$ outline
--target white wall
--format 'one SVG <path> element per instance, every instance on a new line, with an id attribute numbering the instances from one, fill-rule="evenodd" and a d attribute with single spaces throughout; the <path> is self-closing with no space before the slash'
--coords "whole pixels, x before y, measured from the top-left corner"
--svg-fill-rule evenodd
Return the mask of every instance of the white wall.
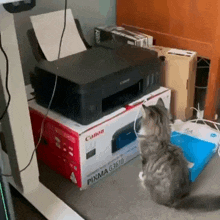
<path id="1" fill-rule="evenodd" d="M 94 43 L 93 31 L 94 27 L 101 25 L 110 25 L 116 23 L 116 0 L 68 0 L 68 8 L 71 8 L 73 14 L 75 18 L 78 18 L 82 27 L 84 35 L 86 39 L 90 44 Z M 20 52 L 22 63 L 22 68 L 23 68 L 25 84 L 29 84 L 29 72 L 33 70 L 36 62 L 31 50 L 26 33 L 28 29 L 32 28 L 30 20 L 30 16 L 45 13 L 64 9 L 65 0 L 36 0 L 36 6 L 30 11 L 14 14 L 15 19 L 15 23 L 19 45 Z"/>
<path id="2" fill-rule="evenodd" d="M 15 27 L 16 29 L 19 48 L 17 46 L 14 26 L 12 25 L 13 21 L 10 15 L 10 20 L 6 20 L 9 15 L 5 16 L 3 7 L 0 4 L 0 31 L 3 31 L 2 39 L 4 47 L 9 59 L 9 89 L 12 97 L 10 107 L 9 105 L 8 113 L 3 119 L 2 124 L 5 123 L 5 132 L 7 126 L 7 137 L 8 143 L 6 143 L 15 158 L 14 145 L 16 145 L 16 149 L 23 148 L 25 154 L 21 151 L 17 152 L 18 156 L 20 159 L 19 166 L 14 168 L 13 170 L 24 167 L 29 161 L 30 156 L 26 156 L 24 155 L 32 153 L 32 147 L 34 150 L 33 136 L 32 138 L 30 118 L 26 117 L 29 115 L 27 106 L 23 80 L 22 75 L 22 68 L 26 85 L 29 83 L 29 73 L 34 70 L 35 64 L 36 62 L 31 49 L 27 36 L 27 30 L 31 28 L 30 16 L 48 12 L 60 10 L 64 8 L 65 0 L 36 0 L 37 6 L 30 11 L 14 14 Z M 115 24 L 116 17 L 115 14 L 115 0 L 69 0 L 68 8 L 71 8 L 73 13 L 74 17 L 79 19 L 85 36 L 89 43 L 93 44 L 93 30 L 94 26 Z M 6 70 L 5 63 L 5 59 L 2 53 L 0 53 L 1 57 L 0 62 L 0 72 L 2 81 L 0 81 L 0 115 L 2 114 L 8 99 L 6 92 L 3 93 L 2 84 L 5 84 L 5 74 Z M 29 178 L 35 183 L 39 183 L 33 179 L 39 176 L 30 170 L 36 168 L 36 161 L 34 159 L 28 169 L 21 174 L 23 182 L 26 183 L 30 180 L 24 177 L 25 173 L 31 171 L 34 176 Z M 20 177 L 16 177 L 16 184 L 20 184 Z M 28 191 L 32 189 L 30 185 L 26 184 L 28 186 L 24 189 Z M 22 156 L 26 158 L 25 160 L 21 160 Z M 21 59 L 21 65 L 19 58 L 19 52 Z M 29 145 L 28 149 L 24 148 Z"/>

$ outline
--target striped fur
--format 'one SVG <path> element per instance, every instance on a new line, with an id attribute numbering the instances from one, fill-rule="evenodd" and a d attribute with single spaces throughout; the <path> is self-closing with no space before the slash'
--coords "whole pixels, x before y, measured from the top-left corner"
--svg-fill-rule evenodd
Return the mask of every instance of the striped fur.
<path id="1" fill-rule="evenodd" d="M 147 107 L 143 105 L 142 112 L 142 120 L 141 129 L 139 133 L 139 144 L 142 160 L 142 173 L 141 178 L 144 184 L 149 190 L 153 201 L 159 204 L 178 209 L 182 208 L 187 209 L 191 208 L 196 209 L 203 209 L 206 211 L 211 211 L 204 204 L 206 203 L 204 198 L 202 205 L 197 203 L 202 201 L 202 198 L 193 198 L 185 199 L 190 192 L 190 188 L 189 173 L 186 160 L 181 149 L 175 146 L 170 143 L 170 136 L 171 132 L 170 125 L 170 120 L 168 116 L 168 112 L 164 105 L 163 101 L 160 98 L 158 102 L 155 106 L 149 106 Z M 220 209 L 220 198 L 210 199 L 210 201 L 213 201 L 211 209 Z M 197 204 L 197 206 L 193 206 L 193 204 Z M 181 202 L 185 200 L 185 203 Z"/>

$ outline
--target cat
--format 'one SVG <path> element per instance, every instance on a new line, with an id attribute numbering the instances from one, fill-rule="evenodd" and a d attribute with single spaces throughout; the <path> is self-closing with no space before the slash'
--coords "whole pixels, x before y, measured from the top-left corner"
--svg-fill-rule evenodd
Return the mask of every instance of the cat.
<path id="1" fill-rule="evenodd" d="M 156 105 L 147 106 L 143 105 L 141 109 L 142 111 L 141 127 L 138 133 L 138 139 L 142 162 L 142 171 L 139 176 L 144 186 L 149 189 L 152 200 L 158 204 L 177 209 L 189 209 L 204 211 L 212 211 L 220 209 L 220 196 L 201 195 L 197 196 L 190 196 L 191 186 L 189 178 L 189 173 L 188 164 L 180 147 L 171 144 L 170 139 L 171 132 L 169 111 L 166 109 L 162 99 L 160 98 Z"/>

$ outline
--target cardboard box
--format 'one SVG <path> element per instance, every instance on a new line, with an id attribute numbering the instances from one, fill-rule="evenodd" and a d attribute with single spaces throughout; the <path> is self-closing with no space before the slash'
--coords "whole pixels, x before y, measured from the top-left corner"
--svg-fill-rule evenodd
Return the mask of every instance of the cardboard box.
<path id="1" fill-rule="evenodd" d="M 175 49 L 158 46 L 150 47 L 157 51 L 159 56 L 164 56 L 166 57 L 164 69 L 162 76 L 162 86 L 172 89 L 171 102 L 171 112 L 173 116 L 184 121 L 192 117 L 193 115 L 193 109 L 189 108 L 194 107 L 195 85 L 196 74 L 197 64 L 197 52 Z"/>
<path id="2" fill-rule="evenodd" d="M 106 46 L 107 44 L 110 46 L 127 44 L 134 45 L 140 47 L 147 48 L 152 46 L 153 44 L 153 37 L 149 35 L 140 32 L 127 30 L 123 27 L 119 26 L 106 26 L 102 27 L 97 27 L 94 29 L 95 39 L 95 43 L 98 45 L 102 46 Z"/>
<path id="3" fill-rule="evenodd" d="M 161 88 L 147 95 L 125 107 L 109 115 L 104 117 L 93 123 L 87 126 L 81 125 L 55 112 L 51 111 L 45 121 L 43 134 L 41 142 L 37 150 L 37 157 L 58 173 L 75 183 L 79 188 L 84 189 L 95 183 L 100 179 L 104 177 L 135 157 L 139 155 L 139 151 L 137 139 L 134 130 L 134 121 L 138 114 L 143 101 L 146 100 L 146 105 L 155 104 L 160 96 L 169 110 L 170 105 L 170 97 L 171 93 L 169 89 L 162 87 Z M 47 109 L 40 106 L 33 100 L 29 102 L 30 113 L 34 137 L 35 143 L 37 143 L 39 139 L 41 128 L 41 124 Z"/>

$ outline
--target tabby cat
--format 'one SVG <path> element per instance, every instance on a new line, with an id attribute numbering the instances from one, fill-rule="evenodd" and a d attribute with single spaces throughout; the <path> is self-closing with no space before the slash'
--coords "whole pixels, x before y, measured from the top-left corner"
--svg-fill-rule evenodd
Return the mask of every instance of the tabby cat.
<path id="1" fill-rule="evenodd" d="M 141 128 L 138 136 L 142 162 L 142 172 L 139 174 L 144 186 L 148 188 L 150 192 L 152 200 L 159 204 L 178 209 L 198 209 L 201 211 L 212 211 L 220 209 L 220 197 L 207 195 L 203 196 L 189 196 L 190 190 L 190 185 L 188 165 L 181 148 L 171 144 L 170 141 L 171 130 L 170 125 L 170 121 L 168 111 L 165 107 L 162 99 L 159 99 L 156 105 L 148 106 L 142 105 L 142 113 Z"/>

